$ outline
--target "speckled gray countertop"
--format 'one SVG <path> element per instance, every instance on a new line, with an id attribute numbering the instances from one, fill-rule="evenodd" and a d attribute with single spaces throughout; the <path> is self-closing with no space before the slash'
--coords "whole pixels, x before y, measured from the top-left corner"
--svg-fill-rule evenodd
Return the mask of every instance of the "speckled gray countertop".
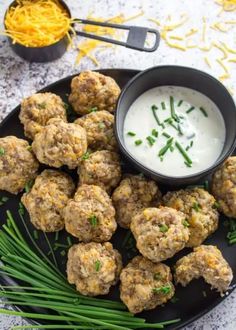
<path id="1" fill-rule="evenodd" d="M 100 65 L 96 67 L 94 63 L 88 58 L 83 58 L 79 65 L 75 65 L 76 50 L 69 51 L 60 59 L 52 63 L 40 64 L 25 62 L 13 53 L 4 37 L 0 37 L 0 121 L 25 97 L 55 81 L 84 69 L 105 68 L 128 68 L 143 69 L 154 65 L 169 64 L 185 65 L 201 69 L 219 77 L 223 72 L 223 68 L 214 60 L 223 55 L 221 50 L 214 47 L 209 54 L 196 48 L 191 48 L 186 52 L 167 46 L 163 41 L 156 53 L 143 53 L 117 47 L 98 49 L 95 53 Z M 182 36 L 193 26 L 199 29 L 202 34 L 203 18 L 205 14 L 208 30 L 206 44 L 209 40 L 226 41 L 232 48 L 236 49 L 236 25 L 222 25 L 217 29 L 208 28 L 210 24 L 221 21 L 228 21 L 235 19 L 236 13 L 223 13 L 218 17 L 219 7 L 213 0 L 174 0 L 170 1 L 162 0 L 132 0 L 128 1 L 122 0 L 115 1 L 111 0 L 66 0 L 74 17 L 86 18 L 89 13 L 94 12 L 97 17 L 109 18 L 121 13 L 126 16 L 130 16 L 144 9 L 144 15 L 136 19 L 132 23 L 155 25 L 146 19 L 153 18 L 163 20 L 167 19 L 167 24 L 171 24 L 171 19 L 179 21 L 181 14 L 186 14 L 189 18 L 188 22 L 177 31 L 173 31 L 173 35 Z M 223 302 L 199 320 L 188 326 L 185 330 L 236 330 L 236 290 Z M 25 321 L 20 318 L 0 315 L 0 330 L 9 330 L 14 325 L 26 325 Z M 225 85 L 236 93 L 236 63 L 226 63 L 230 67 L 231 77 L 225 81 Z M 4 13 L 11 0 L 0 0 L 0 22 L 2 22 Z M 212 69 L 208 66 L 204 59 L 205 55 L 212 62 Z M 192 40 L 188 41 L 192 44 L 196 43 L 194 34 Z M 227 33 L 218 30 L 226 29 L 231 28 Z M 184 41 L 170 40 L 175 43 L 181 43 Z M 231 56 L 236 58 L 236 54 Z"/>

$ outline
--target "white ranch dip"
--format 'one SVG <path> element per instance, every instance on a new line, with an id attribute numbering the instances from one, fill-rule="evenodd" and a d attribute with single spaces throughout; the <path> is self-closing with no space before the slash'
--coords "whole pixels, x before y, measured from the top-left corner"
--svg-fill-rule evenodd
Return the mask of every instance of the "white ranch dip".
<path id="1" fill-rule="evenodd" d="M 128 150 L 133 157 L 149 168 L 161 174 L 168 175 L 174 177 L 185 176 L 202 171 L 214 163 L 221 153 L 225 139 L 225 126 L 223 118 L 217 106 L 206 96 L 194 90 L 188 88 L 173 86 L 162 86 L 148 90 L 137 98 L 131 106 L 127 113 L 124 124 L 124 138 L 125 144 Z"/>

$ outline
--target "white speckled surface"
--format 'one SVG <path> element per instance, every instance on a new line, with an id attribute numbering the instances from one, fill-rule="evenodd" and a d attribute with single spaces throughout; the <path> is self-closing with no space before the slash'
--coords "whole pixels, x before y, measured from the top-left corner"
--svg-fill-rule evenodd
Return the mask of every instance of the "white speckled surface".
<path id="1" fill-rule="evenodd" d="M 0 121 L 4 118 L 20 101 L 24 97 L 61 78 L 85 69 L 94 69 L 95 65 L 88 59 L 83 59 L 79 66 L 74 66 L 76 51 L 70 51 L 62 58 L 52 63 L 44 64 L 30 64 L 17 57 L 11 50 L 5 38 L 0 36 Z M 93 10 L 97 16 L 110 17 L 122 12 L 129 17 L 144 8 L 145 15 L 135 20 L 134 23 L 153 25 L 147 21 L 148 17 L 161 19 L 170 14 L 178 19 L 178 15 L 185 13 L 190 17 L 189 26 L 194 25 L 200 29 L 202 25 L 202 18 L 205 14 L 208 23 L 223 20 L 235 19 L 236 14 L 228 13 L 218 17 L 219 7 L 211 0 L 174 0 L 170 1 L 162 0 L 132 0 L 128 1 L 122 0 L 117 1 L 109 0 L 67 0 L 74 17 L 84 18 Z M 214 59 L 222 53 L 215 48 L 208 57 L 214 61 L 212 70 L 207 66 L 203 58 L 205 54 L 194 48 L 187 53 L 168 48 L 163 41 L 157 52 L 148 54 L 125 49 L 119 47 L 96 51 L 97 57 L 102 68 L 132 68 L 143 69 L 154 65 L 167 64 L 174 64 L 185 65 L 198 68 L 209 72 L 217 77 L 222 74 L 222 68 L 216 64 Z M 236 291 L 223 302 L 202 318 L 188 326 L 185 330 L 236 330 Z M 210 38 L 227 41 L 236 49 L 236 27 L 227 34 L 210 29 Z M 23 325 L 28 324 L 20 318 L 4 316 L 0 315 L 0 330 L 9 330 L 14 325 Z M 231 64 L 231 79 L 226 80 L 226 85 L 236 90 L 236 64 Z M 0 22 L 2 22 L 4 13 L 7 6 L 11 1 L 7 0 L 0 0 Z"/>

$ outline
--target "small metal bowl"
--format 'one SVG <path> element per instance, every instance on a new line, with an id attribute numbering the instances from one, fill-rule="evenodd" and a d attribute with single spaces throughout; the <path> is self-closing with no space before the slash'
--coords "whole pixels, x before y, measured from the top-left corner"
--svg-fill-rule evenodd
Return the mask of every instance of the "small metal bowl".
<path id="1" fill-rule="evenodd" d="M 10 46 L 17 55 L 30 62 L 47 62 L 55 60 L 59 58 L 66 52 L 69 42 L 67 35 L 66 34 L 63 38 L 55 43 L 48 46 L 40 47 L 27 47 L 19 43 L 13 43 L 11 37 L 8 37 L 9 42 Z M 65 9 L 68 13 L 69 17 L 71 17 L 71 13 L 68 7 L 64 1 L 60 0 L 60 3 Z M 17 5 L 17 1 L 13 1 L 10 5 L 9 8 Z M 4 25 L 6 29 L 5 22 L 5 18 L 7 13 L 6 11 L 4 18 Z"/>
<path id="2" fill-rule="evenodd" d="M 228 157 L 232 154 L 236 145 L 236 107 L 232 97 L 225 87 L 216 79 L 204 72 L 192 68 L 168 65 L 153 67 L 141 72 L 128 82 L 122 91 L 118 100 L 115 118 L 115 131 L 120 149 L 129 162 L 133 164 L 139 171 L 159 182 L 165 184 L 175 186 L 194 184 L 206 177 L 218 168 L 224 161 Z M 123 134 L 124 122 L 126 115 L 132 103 L 142 94 L 153 87 L 170 85 L 186 87 L 198 91 L 211 99 L 218 107 L 224 119 L 226 130 L 226 136 L 224 146 L 221 154 L 214 164 L 200 172 L 186 176 L 173 177 L 161 174 L 148 168 L 132 156 L 125 146 Z M 173 167 L 173 173 L 177 173 L 178 169 Z"/>

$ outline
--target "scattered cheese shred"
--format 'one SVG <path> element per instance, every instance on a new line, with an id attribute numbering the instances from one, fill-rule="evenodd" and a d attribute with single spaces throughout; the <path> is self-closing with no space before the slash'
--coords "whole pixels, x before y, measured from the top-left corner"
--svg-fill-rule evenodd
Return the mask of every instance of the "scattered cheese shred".
<path id="1" fill-rule="evenodd" d="M 231 60 L 230 58 L 228 62 L 236 63 L 236 58 L 232 58 Z"/>
<path id="2" fill-rule="evenodd" d="M 222 10 L 227 11 L 235 11 L 236 9 L 236 0 L 216 0 L 216 3 L 222 6 Z"/>
<path id="3" fill-rule="evenodd" d="M 226 48 L 224 48 L 215 42 L 213 42 L 212 45 L 216 48 L 220 50 L 222 52 L 223 56 L 221 59 L 222 60 L 226 60 L 224 59 L 228 58 L 228 54 L 226 50 L 224 49 Z"/>
<path id="4" fill-rule="evenodd" d="M 212 66 L 208 58 L 209 57 L 204 57 L 205 63 L 209 66 L 207 67 L 212 68 Z"/>
<path id="5" fill-rule="evenodd" d="M 14 43 L 19 43 L 27 47 L 41 47 L 50 45 L 58 41 L 67 35 L 70 41 L 69 31 L 73 29 L 71 25 L 72 21 L 65 8 L 56 0 L 18 0 L 15 6 L 11 6 L 7 12 L 5 19 L 5 23 L 6 29 L 5 34 L 11 37 Z"/>
<path id="6" fill-rule="evenodd" d="M 226 43 L 222 42 L 221 43 L 223 46 L 227 51 L 228 52 L 234 54 L 236 54 L 236 50 L 231 48 L 232 47 L 229 47 Z"/>
<path id="7" fill-rule="evenodd" d="M 223 69 L 225 73 L 225 74 L 220 77 L 218 78 L 222 80 L 229 78 L 230 77 L 229 70 L 222 60 L 222 59 L 219 58 L 217 59 L 216 60 Z"/>
<path id="8" fill-rule="evenodd" d="M 206 23 L 206 19 L 204 16 L 202 19 L 203 23 L 202 36 L 202 41 L 205 42 L 206 36 L 206 31 L 207 27 Z"/>
<path id="9" fill-rule="evenodd" d="M 185 35 L 185 37 L 188 37 L 193 35 L 197 33 L 198 31 L 198 29 L 191 28 Z"/>

